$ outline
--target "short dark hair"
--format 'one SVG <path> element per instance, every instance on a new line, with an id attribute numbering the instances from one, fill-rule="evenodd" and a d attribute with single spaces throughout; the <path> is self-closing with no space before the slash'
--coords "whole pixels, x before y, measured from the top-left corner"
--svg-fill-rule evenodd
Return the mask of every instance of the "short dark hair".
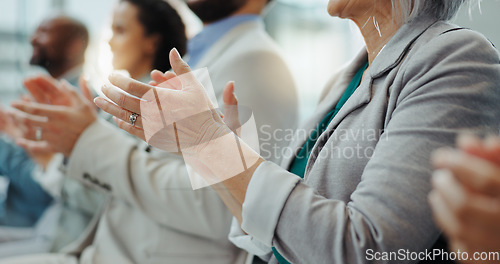
<path id="1" fill-rule="evenodd" d="M 168 71 L 171 67 L 169 59 L 169 53 L 171 49 L 175 47 L 182 56 L 187 52 L 187 40 L 185 30 L 185 26 L 180 16 L 174 8 L 164 0 L 120 0 L 123 2 L 129 2 L 139 9 L 138 19 L 144 28 L 145 34 L 149 36 L 152 35 L 157 34 L 160 39 L 155 53 L 153 65 L 154 68 L 163 72 Z"/>
<path id="2" fill-rule="evenodd" d="M 83 42 L 84 48 L 84 52 L 87 47 L 89 43 L 89 33 L 87 28 L 84 23 L 77 19 L 67 16 L 64 18 L 67 19 L 69 23 L 68 25 L 71 29 L 68 34 L 69 39 L 78 39 Z"/>
<path id="3" fill-rule="evenodd" d="M 87 47 L 89 43 L 89 33 L 87 28 L 84 23 L 79 20 L 64 13 L 55 13 L 54 15 L 45 19 L 44 21 L 59 21 L 61 28 L 61 37 L 65 42 L 67 44 L 73 41 L 81 41 L 83 44 L 83 53 Z"/>

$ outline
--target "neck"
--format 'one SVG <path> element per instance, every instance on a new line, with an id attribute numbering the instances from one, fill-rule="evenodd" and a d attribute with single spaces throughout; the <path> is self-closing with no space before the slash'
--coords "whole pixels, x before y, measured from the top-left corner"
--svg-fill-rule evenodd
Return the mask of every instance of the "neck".
<path id="1" fill-rule="evenodd" d="M 138 80 L 143 77 L 147 75 L 152 71 L 152 67 L 153 63 L 152 60 L 150 61 L 146 61 L 137 65 L 132 69 L 129 69 L 128 71 L 130 75 L 130 77 L 136 80 Z"/>
<path id="2" fill-rule="evenodd" d="M 364 39 L 367 48 L 369 64 L 371 64 L 376 57 L 387 43 L 397 31 L 401 25 L 394 22 L 391 14 L 378 13 L 373 15 L 368 14 L 362 17 L 354 19 L 353 20 L 359 28 Z"/>

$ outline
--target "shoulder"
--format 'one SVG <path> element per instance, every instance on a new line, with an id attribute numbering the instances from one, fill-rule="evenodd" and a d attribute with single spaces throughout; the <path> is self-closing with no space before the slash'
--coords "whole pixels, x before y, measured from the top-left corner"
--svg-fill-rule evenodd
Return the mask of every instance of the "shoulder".
<path id="1" fill-rule="evenodd" d="M 244 58 L 248 63 L 248 60 L 263 63 L 275 62 L 284 63 L 284 57 L 275 41 L 269 36 L 261 26 L 256 26 L 245 29 L 241 34 L 228 48 L 225 53 L 228 61 L 240 61 Z"/>
<path id="2" fill-rule="evenodd" d="M 416 41 L 408 55 L 409 59 L 414 67 L 426 69 L 429 67 L 435 67 L 437 64 L 466 63 L 500 64 L 500 59 L 498 51 L 492 43 L 488 39 L 478 32 L 466 28 L 462 28 L 445 22 L 437 22 L 422 34 L 422 36 Z"/>
<path id="3" fill-rule="evenodd" d="M 494 47 L 492 43 L 481 34 L 473 30 L 462 28 L 443 22 L 437 22 L 422 34 L 415 42 L 403 61 L 400 69 L 403 83 L 417 82 L 421 84 L 414 87 L 418 87 L 427 83 L 435 81 L 443 82 L 445 88 L 465 80 L 470 83 L 487 82 L 495 83 L 500 82 L 500 59 L 498 50 Z"/>

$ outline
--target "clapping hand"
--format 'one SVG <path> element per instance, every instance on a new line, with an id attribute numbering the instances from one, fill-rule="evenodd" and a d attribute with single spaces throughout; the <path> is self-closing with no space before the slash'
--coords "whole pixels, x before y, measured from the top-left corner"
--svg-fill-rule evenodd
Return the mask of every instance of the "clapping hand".
<path id="1" fill-rule="evenodd" d="M 181 152 L 187 164 L 195 169 L 204 179 L 209 184 L 217 183 L 237 175 L 256 163 L 260 157 L 231 131 L 228 124 L 237 132 L 239 127 L 237 107 L 237 101 L 234 95 L 234 83 L 228 83 L 224 93 L 224 100 L 229 107 L 234 107 L 231 111 L 227 111 L 224 121 L 211 102 L 203 86 L 197 79 L 189 67 L 181 58 L 175 49 L 170 52 L 170 61 L 174 72 L 162 73 L 154 70 L 151 75 L 153 81 L 147 84 L 116 74 L 110 76 L 111 85 L 104 86 L 102 90 L 106 98 L 96 98 L 95 103 L 103 110 L 114 116 L 119 127 L 155 147 L 167 151 L 176 153 Z M 203 187 L 203 184 L 193 184 L 193 188 Z"/>
<path id="2" fill-rule="evenodd" d="M 473 257 L 474 252 L 497 252 L 500 247 L 500 139 L 491 137 L 483 141 L 471 136 L 460 136 L 457 145 L 458 149 L 443 149 L 436 152 L 433 157 L 433 163 L 439 170 L 435 172 L 432 183 L 434 188 L 429 197 L 436 221 L 448 237 L 453 251 L 468 252 L 469 257 Z M 466 263 L 498 263 L 492 259 L 489 261 L 462 261 Z"/>
<path id="3" fill-rule="evenodd" d="M 19 111 L 12 114 L 17 123 L 24 128 L 24 132 L 23 137 L 15 141 L 21 146 L 31 152 L 60 152 L 69 157 L 76 143 L 83 131 L 97 119 L 97 114 L 95 106 L 66 81 L 59 82 L 48 76 L 38 76 L 38 77 L 26 79 L 25 84 L 35 102 L 18 101 L 11 104 Z M 84 93 L 90 94 L 86 84 L 81 78 L 80 85 Z"/>

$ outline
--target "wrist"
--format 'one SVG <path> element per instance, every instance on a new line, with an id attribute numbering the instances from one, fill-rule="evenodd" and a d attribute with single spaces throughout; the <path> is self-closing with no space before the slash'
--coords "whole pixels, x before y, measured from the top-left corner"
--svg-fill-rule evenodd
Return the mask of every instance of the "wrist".
<path id="1" fill-rule="evenodd" d="M 193 168 L 197 174 L 201 176 L 206 183 L 205 184 L 211 185 L 222 182 L 239 175 L 244 174 L 253 168 L 256 163 L 263 161 L 257 153 L 231 131 L 222 123 L 217 129 L 217 136 L 210 140 L 199 145 L 192 149 L 187 150 L 183 150 L 183 154 L 186 164 Z M 204 187 L 207 185 L 199 186 L 192 185 L 194 189 Z"/>

